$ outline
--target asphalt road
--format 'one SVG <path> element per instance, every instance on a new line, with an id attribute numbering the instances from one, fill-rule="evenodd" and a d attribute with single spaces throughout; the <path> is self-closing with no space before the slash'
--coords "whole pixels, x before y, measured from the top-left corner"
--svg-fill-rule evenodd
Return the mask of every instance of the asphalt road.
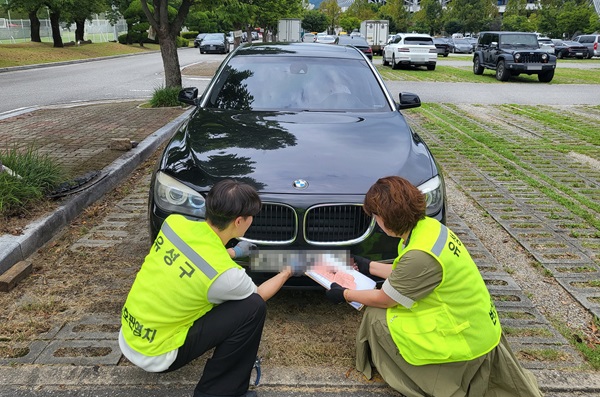
<path id="1" fill-rule="evenodd" d="M 0 90 L 2 97 L 0 104 L 0 116 L 25 108 L 89 101 L 146 98 L 150 97 L 155 89 L 164 87 L 164 69 L 160 52 L 151 53 L 57 66 L 0 72 Z M 417 93 L 423 102 L 442 103 L 471 103 L 490 104 L 499 103 L 565 105 L 574 104 L 597 104 L 600 100 L 598 85 L 528 84 L 512 82 L 487 84 L 483 83 L 398 82 L 391 82 L 386 83 L 396 98 L 400 91 Z M 181 68 L 197 63 L 224 59 L 224 55 L 214 54 L 206 54 L 200 55 L 198 49 L 187 48 L 178 50 Z M 209 78 L 183 76 L 183 86 L 197 86 L 201 93 L 209 82 Z M 438 65 L 451 64 L 464 66 L 472 64 L 464 57 L 451 57 L 438 59 Z M 558 67 L 567 67 L 600 68 L 600 64 L 593 61 L 583 60 L 578 63 L 562 63 Z"/>

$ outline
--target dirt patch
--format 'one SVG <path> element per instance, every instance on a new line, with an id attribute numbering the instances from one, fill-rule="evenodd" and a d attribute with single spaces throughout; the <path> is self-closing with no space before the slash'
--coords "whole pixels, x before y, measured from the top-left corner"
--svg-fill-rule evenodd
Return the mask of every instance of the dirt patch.
<path id="1" fill-rule="evenodd" d="M 215 73 L 221 63 L 219 62 L 203 62 L 186 67 L 182 71 L 182 75 L 203 76 L 208 77 L 212 77 Z"/>

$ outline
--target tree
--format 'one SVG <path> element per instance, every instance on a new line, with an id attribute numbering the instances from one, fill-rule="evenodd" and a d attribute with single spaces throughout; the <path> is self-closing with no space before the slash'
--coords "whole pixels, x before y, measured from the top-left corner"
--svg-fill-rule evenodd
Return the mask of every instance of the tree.
<path id="1" fill-rule="evenodd" d="M 85 22 L 87 19 L 92 20 L 94 14 L 98 14 L 105 11 L 110 7 L 106 0 L 78 0 L 77 2 L 67 6 L 63 12 L 65 22 L 69 23 L 73 23 L 76 25 L 75 36 L 75 42 L 84 41 L 85 26 Z"/>
<path id="2" fill-rule="evenodd" d="M 536 29 L 530 21 L 528 17 L 527 4 L 527 0 L 508 0 L 502 20 L 502 29 L 509 31 L 532 31 Z"/>
<path id="3" fill-rule="evenodd" d="M 64 10 L 75 6 L 76 0 L 44 0 L 42 4 L 48 7 L 51 28 L 53 41 L 53 47 L 58 48 L 65 47 L 62 40 L 60 24 L 61 20 L 61 15 Z"/>
<path id="4" fill-rule="evenodd" d="M 310 32 L 321 32 L 328 28 L 327 27 L 328 23 L 327 16 L 321 12 L 317 10 L 310 10 L 305 13 L 304 17 L 301 24 L 303 29 Z"/>
<path id="5" fill-rule="evenodd" d="M 367 0 L 355 0 L 348 8 L 345 12 L 348 16 L 356 17 L 359 21 L 376 19 L 377 13 L 379 8 L 378 4 L 370 2 Z"/>
<path id="6" fill-rule="evenodd" d="M 272 31 L 277 31 L 279 18 L 298 18 L 302 16 L 302 0 L 263 0 L 258 2 L 258 6 L 255 21 L 257 26 L 263 27 L 265 30 Z M 264 35 L 263 40 L 267 39 Z"/>
<path id="7" fill-rule="evenodd" d="M 347 15 L 345 13 L 340 17 L 339 24 L 346 32 L 351 32 L 355 29 L 359 30 L 361 21 L 359 18 L 353 16 Z"/>
<path id="8" fill-rule="evenodd" d="M 169 16 L 169 7 L 168 0 L 152 0 L 152 10 L 146 0 L 140 0 L 142 9 L 148 20 L 151 27 L 159 38 L 161 54 L 165 73 L 165 88 L 182 87 L 182 82 L 179 59 L 178 57 L 176 39 L 192 4 L 196 2 L 195 0 L 182 0 L 178 8 L 173 7 L 176 11 L 176 15 L 172 20 Z"/>
<path id="9" fill-rule="evenodd" d="M 449 3 L 448 10 L 448 16 L 449 20 L 453 19 L 461 22 L 462 26 L 462 33 L 473 32 L 478 32 L 490 24 L 498 13 L 497 5 L 491 0 L 453 0 Z"/>
<path id="10" fill-rule="evenodd" d="M 386 19 L 390 21 L 389 32 L 409 32 L 412 25 L 411 16 L 408 10 L 404 6 L 404 0 L 388 0 L 384 6 L 379 9 L 379 15 L 380 19 Z"/>
<path id="11" fill-rule="evenodd" d="M 336 0 L 325 0 L 319 5 L 319 10 L 325 14 L 327 18 L 329 27 L 328 29 L 329 33 L 334 33 L 337 25 L 338 27 L 339 18 L 341 14 L 341 9 Z"/>
<path id="12" fill-rule="evenodd" d="M 443 27 L 443 11 L 442 6 L 439 0 L 421 0 L 420 5 L 420 10 L 414 14 L 413 18 L 416 25 L 422 26 L 421 30 L 428 33 L 433 36 L 434 35 L 440 33 Z"/>
<path id="13" fill-rule="evenodd" d="M 38 11 L 42 6 L 42 0 L 9 0 L 6 5 L 7 10 L 22 10 L 26 12 L 30 21 L 30 33 L 32 42 L 41 42 L 40 27 L 40 21 L 37 15 Z"/>

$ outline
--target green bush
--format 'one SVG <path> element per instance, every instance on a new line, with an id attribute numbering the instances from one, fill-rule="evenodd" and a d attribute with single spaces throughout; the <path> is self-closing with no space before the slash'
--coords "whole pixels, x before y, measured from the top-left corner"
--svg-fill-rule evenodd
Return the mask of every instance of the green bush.
<path id="1" fill-rule="evenodd" d="M 166 88 L 162 87 L 155 89 L 152 97 L 149 102 L 152 107 L 170 107 L 179 106 L 183 105 L 178 101 L 178 95 L 182 87 L 168 87 Z"/>
<path id="2" fill-rule="evenodd" d="M 48 156 L 39 153 L 31 147 L 23 151 L 13 148 L 0 152 L 0 162 L 14 172 L 14 175 L 6 171 L 0 173 L 0 216 L 11 216 L 21 214 L 41 199 L 61 182 L 64 180 L 64 172 L 58 164 Z"/>
<path id="3" fill-rule="evenodd" d="M 194 31 L 189 31 L 187 32 L 181 32 L 180 35 L 182 37 L 189 40 L 194 40 L 199 33 L 200 32 Z"/>
<path id="4" fill-rule="evenodd" d="M 152 40 L 147 37 L 147 33 L 131 32 L 130 35 L 130 39 L 132 44 L 139 44 L 140 42 L 147 43 L 158 44 L 159 42 L 157 37 L 155 40 Z M 127 44 L 127 34 L 123 34 L 118 36 L 118 42 L 121 44 Z"/>
<path id="5" fill-rule="evenodd" d="M 178 48 L 181 47 L 189 47 L 189 40 L 179 36 L 177 36 L 176 39 L 176 45 Z"/>

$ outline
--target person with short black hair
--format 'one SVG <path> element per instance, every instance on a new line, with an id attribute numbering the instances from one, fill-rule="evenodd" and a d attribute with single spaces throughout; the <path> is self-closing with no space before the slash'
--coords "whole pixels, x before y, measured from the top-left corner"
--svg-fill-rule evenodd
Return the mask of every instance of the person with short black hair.
<path id="1" fill-rule="evenodd" d="M 385 280 L 379 290 L 350 290 L 334 283 L 326 295 L 333 302 L 358 302 L 367 305 L 356 340 L 356 369 L 371 379 L 373 365 L 389 385 L 406 396 L 465 397 L 497 396 L 516 397 L 537 397 L 542 395 L 532 374 L 520 365 L 503 334 L 495 306 L 477 266 L 460 240 L 449 228 L 432 218 L 427 217 L 425 195 L 407 180 L 396 176 L 380 178 L 367 192 L 364 202 L 364 211 L 374 217 L 379 227 L 388 235 L 400 238 L 397 257 L 391 265 L 355 256 L 355 268 L 369 277 L 375 276 Z"/>
<path id="2" fill-rule="evenodd" d="M 132 363 L 149 372 L 169 372 L 181 368 L 214 347 L 213 356 L 207 361 L 193 397 L 231 396 L 257 396 L 256 391 L 248 391 L 252 369 L 255 363 L 266 315 L 266 301 L 278 292 L 292 274 L 289 266 L 257 287 L 245 271 L 232 259 L 250 256 L 253 245 L 243 240 L 232 248 L 224 248 L 230 240 L 243 237 L 261 208 L 261 201 L 255 189 L 249 185 L 233 180 L 222 180 L 214 185 L 206 197 L 206 222 L 191 220 L 176 213 L 167 217 L 135 279 L 122 310 L 119 345 L 123 353 Z"/>

